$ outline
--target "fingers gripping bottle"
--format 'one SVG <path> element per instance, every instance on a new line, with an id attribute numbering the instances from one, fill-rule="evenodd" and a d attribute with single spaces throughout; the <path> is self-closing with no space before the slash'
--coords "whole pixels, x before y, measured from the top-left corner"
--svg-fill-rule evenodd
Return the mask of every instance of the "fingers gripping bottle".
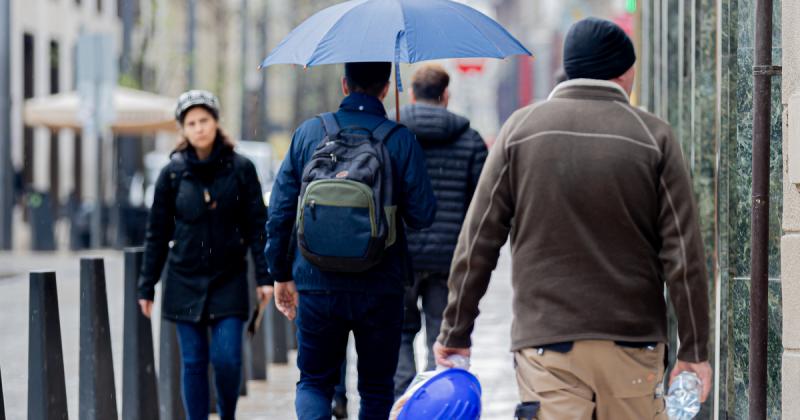
<path id="1" fill-rule="evenodd" d="M 665 398 L 667 413 L 670 420 L 692 420 L 699 412 L 701 407 L 700 394 L 702 387 L 702 383 L 695 373 L 684 371 L 679 374 L 673 381 Z"/>

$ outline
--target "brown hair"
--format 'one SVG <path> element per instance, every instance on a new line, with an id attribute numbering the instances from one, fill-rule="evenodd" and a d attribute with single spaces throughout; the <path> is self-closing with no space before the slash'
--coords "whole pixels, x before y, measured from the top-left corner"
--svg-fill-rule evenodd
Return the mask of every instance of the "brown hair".
<path id="1" fill-rule="evenodd" d="M 448 87 L 450 79 L 449 75 L 441 65 L 435 64 L 426 64 L 416 71 L 412 78 L 412 86 L 414 94 L 417 99 L 430 101 L 441 102 L 446 88 Z"/>
<path id="2" fill-rule="evenodd" d="M 236 144 L 234 140 L 226 133 L 222 130 L 224 129 L 217 127 L 217 136 L 221 137 L 224 145 L 232 150 L 235 148 Z M 187 149 L 190 144 L 188 138 L 181 134 L 179 137 L 173 152 L 179 152 Z"/>

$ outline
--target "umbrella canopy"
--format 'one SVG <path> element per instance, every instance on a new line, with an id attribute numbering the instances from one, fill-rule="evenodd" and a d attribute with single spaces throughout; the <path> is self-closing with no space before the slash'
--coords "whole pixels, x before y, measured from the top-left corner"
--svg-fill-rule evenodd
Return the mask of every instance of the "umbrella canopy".
<path id="1" fill-rule="evenodd" d="M 262 63 L 262 67 L 274 64 L 298 64 L 306 66 L 352 62 L 402 62 L 411 63 L 434 59 L 480 57 L 502 58 L 513 55 L 532 55 L 527 49 L 498 23 L 471 7 L 449 0 L 352 0 L 329 7 L 313 15 L 290 33 L 270 54 Z"/>
<path id="2" fill-rule="evenodd" d="M 166 97 L 147 92 L 121 87 L 116 87 L 112 98 L 115 117 L 111 124 L 112 131 L 116 133 L 131 134 L 136 134 L 160 131 L 175 131 L 177 127 L 174 114 L 175 102 L 173 98 Z M 24 120 L 27 125 L 36 126 L 43 126 L 53 129 L 81 129 L 82 123 L 79 115 L 81 106 L 80 96 L 76 91 L 49 96 L 32 98 L 25 101 L 24 108 Z"/>

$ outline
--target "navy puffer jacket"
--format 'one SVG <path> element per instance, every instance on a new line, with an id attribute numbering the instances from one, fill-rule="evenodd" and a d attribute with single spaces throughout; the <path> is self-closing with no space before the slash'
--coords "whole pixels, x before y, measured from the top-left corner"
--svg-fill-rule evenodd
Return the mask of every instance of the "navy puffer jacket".
<path id="1" fill-rule="evenodd" d="M 407 227 L 408 245 L 414 271 L 423 271 L 448 272 L 464 218 L 487 155 L 487 148 L 479 133 L 470 128 L 469 120 L 453 113 L 443 107 L 418 103 L 401 108 L 401 122 L 415 134 L 425 153 L 428 172 L 438 204 L 438 208 L 433 225 L 427 229 L 417 230 Z"/>

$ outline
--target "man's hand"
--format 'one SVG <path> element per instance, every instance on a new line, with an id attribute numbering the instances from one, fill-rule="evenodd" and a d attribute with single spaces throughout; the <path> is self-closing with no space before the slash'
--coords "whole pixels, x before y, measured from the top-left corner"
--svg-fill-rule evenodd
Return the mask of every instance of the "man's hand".
<path id="1" fill-rule="evenodd" d="M 708 361 L 697 363 L 691 363 L 679 360 L 678 360 L 670 375 L 670 386 L 674 379 L 682 372 L 686 371 L 695 373 L 702 382 L 702 388 L 700 398 L 701 403 L 706 401 L 712 387 L 713 381 L 713 371 Z"/>
<path id="2" fill-rule="evenodd" d="M 469 358 L 471 353 L 470 348 L 456 348 L 446 347 L 437 341 L 434 345 L 433 348 L 436 364 L 449 368 L 455 367 L 451 361 L 447 360 L 448 357 L 452 355 L 460 355 Z"/>
<path id="3" fill-rule="evenodd" d="M 153 304 L 153 300 L 139 299 L 138 301 L 140 308 L 142 312 L 148 319 L 151 318 Z"/>
<path id="4" fill-rule="evenodd" d="M 289 281 L 287 282 L 276 282 L 274 288 L 276 305 L 280 312 L 284 314 L 290 321 L 295 319 L 299 296 L 294 281 Z"/>
<path id="5" fill-rule="evenodd" d="M 263 307 L 267 305 L 272 297 L 274 292 L 273 286 L 258 286 L 256 289 L 257 297 L 259 304 L 259 306 Z"/>

